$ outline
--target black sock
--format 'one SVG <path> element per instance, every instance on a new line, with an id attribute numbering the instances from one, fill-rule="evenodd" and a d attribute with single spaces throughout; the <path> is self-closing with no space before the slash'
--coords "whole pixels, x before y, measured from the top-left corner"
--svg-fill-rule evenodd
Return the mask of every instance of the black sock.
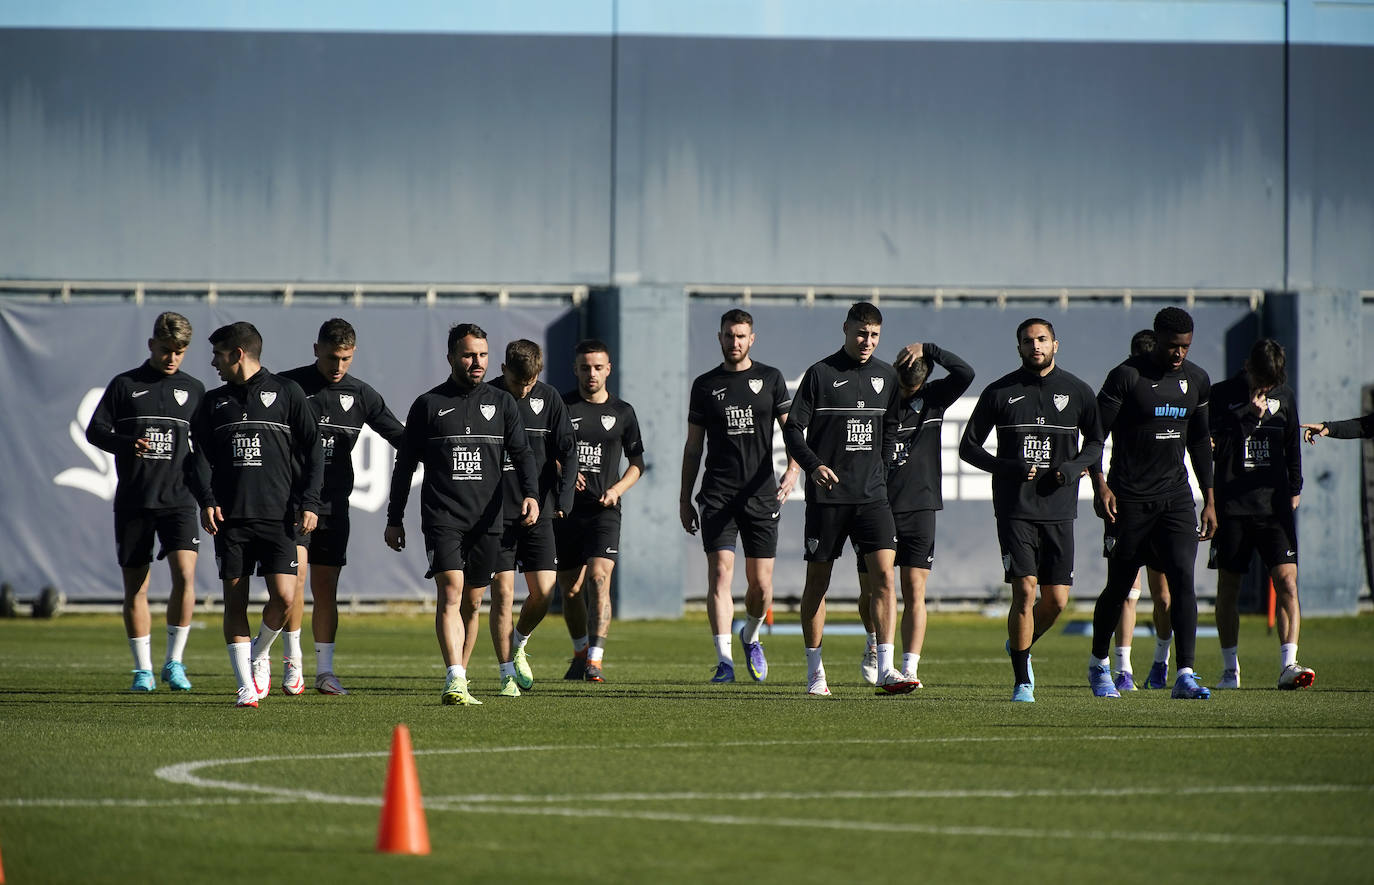
<path id="1" fill-rule="evenodd" d="M 1018 651 L 1011 651 L 1010 655 L 1013 666 L 1015 677 L 1015 684 L 1030 684 L 1029 667 L 1029 649 Z"/>

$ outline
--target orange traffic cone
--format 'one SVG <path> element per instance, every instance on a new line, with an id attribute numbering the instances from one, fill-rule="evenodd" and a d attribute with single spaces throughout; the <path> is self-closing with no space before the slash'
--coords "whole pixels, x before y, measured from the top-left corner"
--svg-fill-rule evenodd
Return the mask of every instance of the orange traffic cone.
<path id="1" fill-rule="evenodd" d="M 377 851 L 384 853 L 426 855 L 430 854 L 430 843 L 408 727 L 399 723 L 394 729 L 383 803 L 378 832 Z"/>

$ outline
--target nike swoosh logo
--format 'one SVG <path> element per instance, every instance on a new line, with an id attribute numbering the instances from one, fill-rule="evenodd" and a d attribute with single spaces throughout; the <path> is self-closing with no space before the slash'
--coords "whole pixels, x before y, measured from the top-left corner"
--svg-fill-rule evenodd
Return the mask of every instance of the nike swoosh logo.
<path id="1" fill-rule="evenodd" d="M 147 389 L 136 391 L 131 394 L 131 398 L 137 398 L 144 395 L 150 392 Z"/>
<path id="2" fill-rule="evenodd" d="M 298 562 L 293 560 L 290 564 L 291 569 L 292 568 L 297 568 L 298 566 Z"/>
<path id="3" fill-rule="evenodd" d="M 606 548 L 605 552 L 609 554 L 614 554 L 618 552 L 615 548 Z"/>
<path id="4" fill-rule="evenodd" d="M 1237 402 L 1239 403 L 1232 404 L 1228 406 L 1228 410 L 1233 410 L 1239 408 L 1246 404 L 1243 402 Z"/>
<path id="5" fill-rule="evenodd" d="M 1152 388 L 1156 388 L 1159 386 L 1158 383 L 1152 383 L 1151 386 Z"/>
<path id="6" fill-rule="evenodd" d="M 441 417 L 455 410 L 456 406 L 455 408 L 442 409 L 437 412 L 437 415 Z"/>
<path id="7" fill-rule="evenodd" d="M 772 513 L 770 518 L 776 518 L 779 516 L 779 512 L 776 512 Z"/>
<path id="8" fill-rule="evenodd" d="M 719 388 L 721 389 L 716 389 L 712 391 L 712 395 L 719 395 L 725 392 L 727 388 Z"/>
<path id="9" fill-rule="evenodd" d="M 839 387 L 847 384 L 849 379 L 839 380 L 833 382 L 833 387 Z"/>
<path id="10" fill-rule="evenodd" d="M 1008 403 L 1013 404 L 1025 398 L 1025 395 L 1009 398 Z"/>
<path id="11" fill-rule="evenodd" d="M 1296 554 L 1296 551 L 1291 549 L 1286 551 L 1286 556 L 1292 556 Z"/>

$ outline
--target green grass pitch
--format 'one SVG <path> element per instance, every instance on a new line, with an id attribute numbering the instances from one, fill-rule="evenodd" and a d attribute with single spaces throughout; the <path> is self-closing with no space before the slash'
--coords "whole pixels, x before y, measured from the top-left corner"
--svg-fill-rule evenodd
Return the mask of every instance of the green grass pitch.
<path id="1" fill-rule="evenodd" d="M 613 625 L 603 686 L 562 682 L 569 646 L 560 619 L 546 621 L 530 642 L 537 686 L 518 700 L 500 699 L 485 618 L 470 674 L 483 707 L 442 707 L 442 671 L 428 615 L 345 616 L 337 666 L 352 696 L 270 696 L 258 710 L 237 710 L 217 617 L 202 617 L 187 654 L 194 692 L 129 695 L 129 655 L 118 617 L 97 615 L 0 622 L 0 850 L 7 882 L 487 882 L 550 883 L 919 881 L 924 882 L 1354 882 L 1374 878 L 1374 616 L 1305 621 L 1301 660 L 1319 672 L 1314 689 L 1276 692 L 1277 644 L 1257 618 L 1243 619 L 1242 689 L 1202 702 L 1172 701 L 1165 692 L 1141 691 L 1117 701 L 1094 700 L 1085 685 L 1088 640 L 1055 631 L 1035 646 L 1036 704 L 1012 705 L 1002 622 L 969 615 L 932 615 L 920 672 L 927 687 L 907 697 L 877 697 L 858 678 L 862 637 L 834 636 L 824 645 L 833 699 L 808 699 L 800 637 L 764 636 L 772 670 L 766 683 L 744 682 L 709 686 L 715 658 L 703 617 Z M 384 856 L 373 852 L 391 731 L 401 721 L 410 727 L 434 851 L 427 857 Z M 1220 664 L 1215 638 L 1199 641 L 1199 673 L 1212 684 Z M 1154 642 L 1137 640 L 1136 669 L 1143 677 Z M 154 629 L 154 659 L 160 660 L 161 630 Z"/>

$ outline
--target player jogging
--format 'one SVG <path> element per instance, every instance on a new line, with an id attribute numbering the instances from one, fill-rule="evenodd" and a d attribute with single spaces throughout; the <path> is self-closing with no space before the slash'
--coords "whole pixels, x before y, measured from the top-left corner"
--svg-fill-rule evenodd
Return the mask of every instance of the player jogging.
<path id="1" fill-rule="evenodd" d="M 148 343 L 149 357 L 143 364 L 111 379 L 88 425 L 85 438 L 94 445 L 114 455 L 118 480 L 114 501 L 116 549 L 122 577 L 124 626 L 135 661 L 131 691 L 146 692 L 156 690 L 151 657 L 151 616 L 147 600 L 154 537 L 161 542 L 158 558 L 167 558 L 172 584 L 166 612 L 166 655 L 160 678 L 176 691 L 188 691 L 192 688 L 183 663 L 195 600 L 194 577 L 200 538 L 196 504 L 184 481 L 184 466 L 190 450 L 190 422 L 204 395 L 202 383 L 179 370 L 192 337 L 191 323 L 179 313 L 163 312 L 156 319 Z"/>

